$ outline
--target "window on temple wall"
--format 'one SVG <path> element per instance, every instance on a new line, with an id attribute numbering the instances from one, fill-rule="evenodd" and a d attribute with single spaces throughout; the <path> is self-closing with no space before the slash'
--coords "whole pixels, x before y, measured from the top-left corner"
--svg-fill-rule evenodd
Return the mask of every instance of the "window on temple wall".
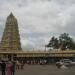
<path id="1" fill-rule="evenodd" d="M 13 22 L 10 21 L 10 22 L 5 23 L 8 25 L 13 25 Z"/>

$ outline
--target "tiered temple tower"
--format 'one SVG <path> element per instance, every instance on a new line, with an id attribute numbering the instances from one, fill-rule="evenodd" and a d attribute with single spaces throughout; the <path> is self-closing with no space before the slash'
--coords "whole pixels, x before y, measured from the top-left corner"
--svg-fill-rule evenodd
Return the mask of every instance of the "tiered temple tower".
<path id="1" fill-rule="evenodd" d="M 16 20 L 15 15 L 14 17 L 12 13 L 10 13 L 10 14 L 7 18 L 5 28 L 3 34 L 2 40 L 1 41 L 0 50 L 5 51 L 15 51 L 22 50 L 20 41 L 20 37 L 18 27 L 17 18 Z"/>

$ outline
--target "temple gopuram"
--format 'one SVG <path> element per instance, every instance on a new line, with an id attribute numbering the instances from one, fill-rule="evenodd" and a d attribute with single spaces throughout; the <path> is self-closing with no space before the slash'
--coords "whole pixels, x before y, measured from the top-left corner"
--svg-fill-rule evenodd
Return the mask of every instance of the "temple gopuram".
<path id="1" fill-rule="evenodd" d="M 17 19 L 15 17 L 11 12 L 10 15 L 7 17 L 5 27 L 2 38 L 0 44 L 0 59 L 16 60 L 23 61 L 25 62 L 29 60 L 38 60 L 39 62 L 40 59 L 44 60 L 44 59 L 48 61 L 46 62 L 55 62 L 61 59 L 66 58 L 73 59 L 71 60 L 75 59 L 75 50 L 66 50 L 68 51 L 57 50 L 53 51 L 55 50 L 51 51 L 35 51 L 37 50 L 33 51 L 28 51 L 24 50 L 24 52 L 21 47 L 20 38 L 19 32 Z"/>

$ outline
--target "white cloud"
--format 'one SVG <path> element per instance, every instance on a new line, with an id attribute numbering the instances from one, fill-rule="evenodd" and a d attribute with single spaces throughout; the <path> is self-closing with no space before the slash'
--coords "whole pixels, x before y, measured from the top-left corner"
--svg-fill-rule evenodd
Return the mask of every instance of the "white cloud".
<path id="1" fill-rule="evenodd" d="M 0 29 L 1 33 L 0 31 L 1 36 L 0 36 L 1 38 L 4 27 L 6 17 L 10 14 L 11 10 L 12 11 L 14 15 L 15 15 L 18 20 L 20 33 L 21 37 L 21 41 L 23 49 L 25 50 L 29 50 L 35 48 L 36 50 L 40 49 L 44 49 L 44 45 L 48 43 L 50 37 L 54 35 L 56 36 L 64 32 L 68 32 L 69 33 L 74 37 L 75 35 L 74 31 L 75 27 L 75 20 L 74 22 L 75 18 L 75 0 L 12 0 L 6 1 L 8 0 L 2 0 L 2 1 L 0 0 L 0 11 L 1 9 L 0 14 Z"/>

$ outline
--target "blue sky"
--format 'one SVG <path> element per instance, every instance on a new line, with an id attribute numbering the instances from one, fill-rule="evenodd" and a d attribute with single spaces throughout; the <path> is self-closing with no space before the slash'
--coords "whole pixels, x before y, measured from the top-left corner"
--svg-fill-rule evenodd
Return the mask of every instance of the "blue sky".
<path id="1" fill-rule="evenodd" d="M 22 46 L 23 50 L 44 50 L 45 43 L 46 44 L 47 44 L 51 36 L 57 36 L 61 34 L 62 33 L 66 32 L 70 34 L 70 36 L 72 36 L 75 40 L 75 31 L 74 33 L 75 27 L 75 0 L 0 0 L 0 39 L 1 39 L 4 28 L 5 27 L 6 17 L 12 12 L 17 19 L 18 20 L 19 30 L 21 41 Z"/>

